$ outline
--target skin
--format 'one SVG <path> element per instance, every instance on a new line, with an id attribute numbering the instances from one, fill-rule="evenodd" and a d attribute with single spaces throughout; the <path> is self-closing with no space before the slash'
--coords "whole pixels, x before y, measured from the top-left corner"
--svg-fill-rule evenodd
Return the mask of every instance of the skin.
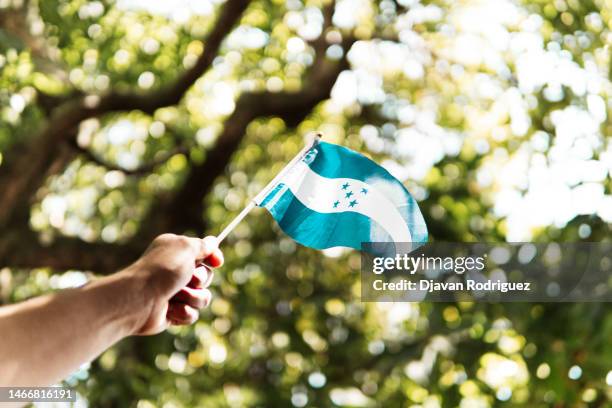
<path id="1" fill-rule="evenodd" d="M 165 234 L 156 238 L 142 256 L 133 264 L 113 275 L 96 280 L 82 287 L 35 298 L 21 303 L 0 308 L 0 386 L 48 386 L 64 379 L 84 363 L 92 360 L 119 340 L 132 335 L 153 335 L 161 332 L 171 325 L 186 325 L 194 323 L 199 318 L 199 310 L 210 304 L 211 292 L 207 289 L 213 278 L 212 268 L 222 266 L 223 258 L 215 237 L 200 239 L 169 234 Z"/>

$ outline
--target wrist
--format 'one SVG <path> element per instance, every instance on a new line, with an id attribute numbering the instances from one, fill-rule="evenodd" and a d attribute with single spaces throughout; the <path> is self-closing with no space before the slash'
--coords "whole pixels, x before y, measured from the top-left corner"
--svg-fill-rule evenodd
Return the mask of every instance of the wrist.
<path id="1" fill-rule="evenodd" d="M 149 286 L 148 277 L 132 266 L 131 266 L 109 277 L 108 288 L 116 300 L 115 303 L 118 307 L 116 309 L 117 315 L 114 317 L 119 326 L 118 328 L 124 337 L 135 335 L 146 322 L 149 316 L 154 303 L 153 301 L 154 297 L 147 294 Z"/>

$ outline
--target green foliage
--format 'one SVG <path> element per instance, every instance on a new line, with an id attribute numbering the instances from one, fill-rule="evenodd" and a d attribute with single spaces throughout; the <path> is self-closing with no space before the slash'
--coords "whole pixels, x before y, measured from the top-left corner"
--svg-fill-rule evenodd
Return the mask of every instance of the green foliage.
<path id="1" fill-rule="evenodd" d="M 359 302 L 359 254 L 346 251 L 319 252 L 299 246 L 283 234 L 263 210 L 257 210 L 223 243 L 226 265 L 216 274 L 213 303 L 194 327 L 174 328 L 155 337 L 125 339 L 68 380 L 92 406 L 228 406 L 534 406 L 611 406 L 612 315 L 608 304 L 375 304 Z M 510 2 L 486 2 L 423 1 L 339 2 L 337 15 L 359 9 L 352 26 L 338 21 L 325 33 L 330 43 L 352 36 L 359 40 L 348 55 L 357 79 L 338 83 L 330 99 L 317 105 L 296 128 L 277 117 L 255 119 L 228 166 L 207 196 L 190 198 L 205 201 L 206 230 L 191 233 L 217 233 L 302 146 L 304 133 L 315 130 L 396 170 L 419 201 L 434 241 L 498 241 L 518 238 L 544 241 L 609 240 L 611 229 L 603 209 L 572 213 L 568 220 L 551 219 L 513 232 L 512 211 L 496 209 L 507 191 L 527 201 L 533 181 L 521 182 L 542 162 L 554 162 L 563 139 L 556 114 L 574 109 L 592 116 L 589 153 L 578 158 L 604 167 L 604 177 L 579 180 L 569 188 L 590 183 L 601 187 L 609 201 L 612 185 L 610 179 L 610 54 L 612 11 L 609 1 L 543 0 L 518 4 Z M 122 245 L 135 236 L 152 204 L 180 188 L 192 166 L 217 158 L 209 154 L 241 94 L 254 91 L 297 92 L 305 85 L 304 77 L 317 55 L 305 26 L 321 27 L 325 1 L 254 1 L 225 42 L 211 69 L 195 82 L 179 104 L 152 113 L 118 112 L 81 122 L 77 142 L 96 158 L 78 157 L 64 171 L 48 179 L 30 210 L 30 225 L 46 243 L 61 235 Z M 43 95 L 64 98 L 74 93 L 142 92 L 169 84 L 202 54 L 215 21 L 216 2 L 207 3 L 211 13 L 191 14 L 186 19 L 119 2 L 29 1 L 29 28 L 41 32 L 42 43 L 20 40 L 16 33 L 0 27 L 0 167 L 11 146 L 34 135 L 46 120 Z M 72 284 L 85 276 L 79 272 L 57 274 L 45 268 L 29 270 L 0 269 L 0 300 L 9 303 Z M 567 78 L 551 80 L 521 59 L 541 39 L 535 53 L 551 52 L 572 65 Z M 144 174 L 130 174 L 134 169 L 163 158 L 177 146 L 185 147 Z M 574 76 L 591 74 L 585 86 Z M 326 50 L 331 60 L 338 59 L 332 46 Z M 19 6 L 1 4 L 0 13 Z"/>

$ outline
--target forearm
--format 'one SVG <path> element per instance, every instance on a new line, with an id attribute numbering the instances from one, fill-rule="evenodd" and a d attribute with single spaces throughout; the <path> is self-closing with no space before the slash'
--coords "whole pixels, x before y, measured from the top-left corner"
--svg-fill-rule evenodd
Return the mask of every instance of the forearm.
<path id="1" fill-rule="evenodd" d="M 52 384 L 64 378 L 79 367 L 83 362 L 90 361 L 111 345 L 136 331 L 146 317 L 145 283 L 142 276 L 127 270 L 91 283 L 81 288 L 64 291 L 57 294 L 37 298 L 18 304 L 0 308 L 0 385 L 31 386 L 43 386 Z"/>
<path id="2" fill-rule="evenodd" d="M 206 289 L 212 280 L 212 272 L 203 262 L 213 267 L 223 264 L 223 257 L 217 246 L 217 239 L 211 236 L 204 240 L 169 234 L 163 234 L 155 239 L 140 259 L 122 272 L 90 283 L 84 287 L 34 299 L 16 305 L 0 308 L 0 386 L 46 386 L 60 381 L 84 363 L 90 361 L 116 342 L 125 337 L 134 334 L 143 335 L 156 334 L 166 329 L 169 324 L 193 324 L 199 316 L 198 310 L 208 305 L 212 294 Z"/>

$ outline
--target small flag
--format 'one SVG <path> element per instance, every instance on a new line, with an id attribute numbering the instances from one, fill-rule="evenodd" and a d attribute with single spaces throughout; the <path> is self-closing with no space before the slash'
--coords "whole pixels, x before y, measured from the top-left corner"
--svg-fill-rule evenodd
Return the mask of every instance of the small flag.
<path id="1" fill-rule="evenodd" d="M 386 170 L 371 160 L 347 148 L 329 143 L 316 140 L 300 157 L 296 157 L 262 194 L 255 198 L 256 204 L 267 209 L 277 221 L 282 230 L 300 244 L 318 249 L 342 246 L 362 250 L 362 242 L 395 242 L 422 243 L 427 241 L 428 235 L 426 224 L 416 202 L 403 185 Z"/>

